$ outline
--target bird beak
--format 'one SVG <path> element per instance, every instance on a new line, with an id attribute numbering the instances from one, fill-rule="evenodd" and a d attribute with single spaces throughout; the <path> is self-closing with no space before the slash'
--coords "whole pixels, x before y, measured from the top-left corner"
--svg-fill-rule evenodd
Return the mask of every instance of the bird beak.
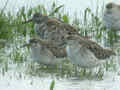
<path id="1" fill-rule="evenodd" d="M 22 24 L 25 24 L 33 21 L 33 19 L 28 19 L 30 20 L 23 21 Z"/>

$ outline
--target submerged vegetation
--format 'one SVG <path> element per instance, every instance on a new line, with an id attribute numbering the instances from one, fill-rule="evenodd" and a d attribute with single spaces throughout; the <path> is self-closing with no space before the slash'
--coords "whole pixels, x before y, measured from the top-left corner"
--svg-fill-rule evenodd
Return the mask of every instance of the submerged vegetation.
<path id="1" fill-rule="evenodd" d="M 43 14 L 47 15 L 51 17 L 55 17 L 61 20 L 66 23 L 68 23 L 72 25 L 77 28 L 82 36 L 87 36 L 91 38 L 91 39 L 95 39 L 98 42 L 102 44 L 103 44 L 102 41 L 104 41 L 104 45 L 112 45 L 112 41 L 115 39 L 114 35 L 106 30 L 101 20 L 101 17 L 96 15 L 98 15 L 99 14 L 94 14 L 91 10 L 90 8 L 86 8 L 82 14 L 82 19 L 80 19 L 75 15 L 72 20 L 68 13 L 64 12 L 64 5 L 57 6 L 56 3 L 53 2 L 49 11 L 42 5 L 38 5 L 37 7 L 31 8 L 26 11 L 26 7 L 22 7 L 14 16 L 11 12 L 7 12 L 7 13 L 1 10 L 0 13 L 0 39 L 3 39 L 7 41 L 7 44 L 5 48 L 1 49 L 1 54 L 5 53 L 7 56 L 7 58 L 4 54 L 4 58 L 2 57 L 0 57 L 1 70 L 0 70 L 4 75 L 4 72 L 7 72 L 9 68 L 9 64 L 11 63 L 19 65 L 17 66 L 19 67 L 23 63 L 29 62 L 29 56 L 28 49 L 23 49 L 19 47 L 24 44 L 27 39 L 34 36 L 34 31 L 33 29 L 34 23 L 22 24 L 22 21 L 26 21 L 27 19 L 32 17 L 32 16 L 35 12 L 39 12 Z M 71 77 L 76 75 L 77 77 L 75 70 L 74 71 L 74 66 L 68 65 L 69 64 L 68 61 L 65 65 L 61 65 L 63 66 L 63 69 L 60 71 L 56 71 L 58 70 L 54 69 L 53 72 L 58 72 L 54 75 L 58 76 L 58 74 L 62 76 L 60 77 Z M 115 64 L 113 63 L 114 59 L 113 61 L 109 62 L 104 65 L 106 70 L 106 71 L 110 68 L 111 71 L 111 68 L 115 70 Z M 38 73 L 39 76 L 39 72 L 34 70 L 33 70 L 34 68 L 33 67 L 28 65 L 29 70 L 30 69 L 33 68 L 29 73 L 33 75 L 37 73 Z M 87 70 L 82 70 L 81 68 L 78 72 L 80 74 L 77 76 L 84 76 L 85 72 L 87 72 L 89 74 Z M 42 66 L 38 69 L 41 70 L 43 70 L 42 71 L 47 69 L 49 73 L 53 71 L 49 71 L 47 67 Z M 50 90 L 54 90 L 53 89 L 55 83 L 54 81 L 51 83 Z M 104 73 L 104 72 L 99 74 L 99 77 L 101 80 Z M 87 75 L 86 77 L 88 77 Z"/>

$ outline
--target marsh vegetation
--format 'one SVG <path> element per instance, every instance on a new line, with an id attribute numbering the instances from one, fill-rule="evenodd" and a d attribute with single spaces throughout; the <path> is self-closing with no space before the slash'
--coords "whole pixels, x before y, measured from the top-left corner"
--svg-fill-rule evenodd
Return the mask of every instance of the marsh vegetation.
<path id="1" fill-rule="evenodd" d="M 0 50 L 0 75 L 2 79 L 6 75 L 10 78 L 14 77 L 18 79 L 22 79 L 28 76 L 31 78 L 34 77 L 46 77 L 50 76 L 55 78 L 52 79 L 57 79 L 59 80 L 60 78 L 65 79 L 77 78 L 79 81 L 86 80 L 102 80 L 104 79 L 104 75 L 108 72 L 116 73 L 117 72 L 118 64 L 116 58 L 112 58 L 114 59 L 109 62 L 105 62 L 107 63 L 104 65 L 103 71 L 97 73 L 97 77 L 96 75 L 97 70 L 93 71 L 95 75 L 90 75 L 92 74 L 88 71 L 90 70 L 83 69 L 78 67 L 77 72 L 74 67 L 69 61 L 66 57 L 66 62 L 61 63 L 61 68 L 55 67 L 57 68 L 49 67 L 44 65 L 40 65 L 31 63 L 31 58 L 29 54 L 29 48 L 20 48 L 22 45 L 35 35 L 33 29 L 34 23 L 22 24 L 22 22 L 27 20 L 27 19 L 32 17 L 32 16 L 35 12 L 39 12 L 43 14 L 47 15 L 51 17 L 55 17 L 61 20 L 65 23 L 68 23 L 72 25 L 78 29 L 81 36 L 87 36 L 99 43 L 101 45 L 105 47 L 109 47 L 115 49 L 118 54 L 119 54 L 120 48 L 118 47 L 114 47 L 113 42 L 116 38 L 113 33 L 106 29 L 103 24 L 101 19 L 102 13 L 98 15 L 97 9 L 95 14 L 94 14 L 90 8 L 86 8 L 82 14 L 81 12 L 81 18 L 83 19 L 78 18 L 76 14 L 72 19 L 69 14 L 70 13 L 65 12 L 64 9 L 64 5 L 62 5 L 58 6 L 54 1 L 49 10 L 43 6 L 45 5 L 39 5 L 33 8 L 29 8 L 27 11 L 25 7 L 20 8 L 18 12 L 14 15 L 10 12 L 5 12 L 4 9 L 0 10 L 0 39 L 2 40 L 6 40 L 5 45 L 2 45 L 3 42 L 0 43 L 2 46 Z M 53 90 L 56 81 L 52 81 L 50 88 L 50 90 Z M 13 75 L 9 73 L 14 71 Z M 33 84 L 33 81 L 31 81 L 30 84 Z M 100 71 L 99 67 L 98 70 L 99 71 Z"/>

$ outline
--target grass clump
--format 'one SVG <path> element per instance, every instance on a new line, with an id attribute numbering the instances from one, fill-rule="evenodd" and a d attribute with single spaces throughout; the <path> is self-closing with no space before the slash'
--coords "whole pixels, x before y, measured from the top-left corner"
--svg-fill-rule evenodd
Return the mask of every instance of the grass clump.
<path id="1" fill-rule="evenodd" d="M 8 39 L 12 37 L 13 36 L 12 29 L 9 25 L 10 25 L 10 23 L 9 18 L 4 14 L 6 13 L 0 13 L 0 38 L 4 39 Z"/>
<path id="2" fill-rule="evenodd" d="M 53 80 L 50 85 L 50 90 L 54 90 L 55 82 L 54 80 Z"/>

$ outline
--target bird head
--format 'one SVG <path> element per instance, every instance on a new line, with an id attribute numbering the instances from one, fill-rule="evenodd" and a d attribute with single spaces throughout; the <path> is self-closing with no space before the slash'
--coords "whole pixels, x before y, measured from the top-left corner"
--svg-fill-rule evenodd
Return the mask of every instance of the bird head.
<path id="1" fill-rule="evenodd" d="M 106 6 L 106 10 L 110 13 L 111 11 L 111 13 L 115 12 L 119 12 L 120 10 L 120 5 L 116 4 L 112 2 L 108 3 Z"/>
<path id="2" fill-rule="evenodd" d="M 48 20 L 48 16 L 46 15 L 44 15 L 40 13 L 35 13 L 32 18 L 27 20 L 27 21 L 22 22 L 23 24 L 26 23 L 31 22 L 40 23 L 44 21 Z"/>
<path id="3" fill-rule="evenodd" d="M 106 9 L 111 9 L 117 6 L 116 5 L 116 4 L 112 2 L 110 4 L 109 2 L 106 6 Z"/>

